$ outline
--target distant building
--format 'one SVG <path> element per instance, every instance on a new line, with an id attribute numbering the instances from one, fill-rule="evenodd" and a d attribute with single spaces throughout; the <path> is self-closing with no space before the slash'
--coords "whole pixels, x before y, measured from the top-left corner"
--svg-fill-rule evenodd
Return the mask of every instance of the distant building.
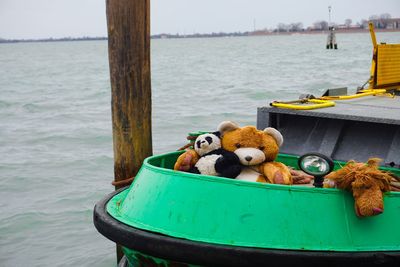
<path id="1" fill-rule="evenodd" d="M 374 28 L 379 29 L 400 29 L 400 18 L 392 18 L 388 19 L 379 19 L 369 20 L 374 24 Z"/>
<path id="2" fill-rule="evenodd" d="M 337 29 L 359 29 L 360 27 L 360 25 L 352 25 L 341 24 L 333 26 Z"/>

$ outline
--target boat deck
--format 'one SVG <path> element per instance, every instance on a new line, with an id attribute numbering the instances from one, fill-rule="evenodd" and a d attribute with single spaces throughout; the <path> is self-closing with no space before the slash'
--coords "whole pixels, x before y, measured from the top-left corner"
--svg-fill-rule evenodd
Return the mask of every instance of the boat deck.
<path id="1" fill-rule="evenodd" d="M 264 107 L 259 108 L 262 109 L 269 109 L 269 113 L 293 114 L 305 116 L 322 117 L 336 119 L 342 119 L 356 121 L 360 121 L 382 123 L 400 125 L 400 95 L 393 98 L 382 96 L 368 96 L 356 99 L 335 101 L 336 105 L 333 107 L 310 110 L 298 110 Z"/>
<path id="2" fill-rule="evenodd" d="M 257 128 L 273 127 L 278 129 L 283 135 L 285 140 L 280 152 L 291 154 L 301 155 L 310 151 L 319 152 L 332 157 L 333 159 L 345 161 L 350 160 L 366 161 L 371 157 L 382 157 L 384 165 L 400 168 L 400 96 L 391 97 L 381 96 L 368 96 L 350 100 L 335 100 L 336 106 L 332 107 L 310 110 L 297 110 L 272 107 L 258 107 Z"/>

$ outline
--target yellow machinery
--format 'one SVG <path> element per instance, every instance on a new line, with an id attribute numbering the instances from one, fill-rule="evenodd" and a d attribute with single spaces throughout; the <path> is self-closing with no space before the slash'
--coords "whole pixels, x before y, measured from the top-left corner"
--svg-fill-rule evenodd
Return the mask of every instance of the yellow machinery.
<path id="1" fill-rule="evenodd" d="M 306 98 L 297 100 L 284 102 L 274 101 L 270 105 L 275 107 L 302 110 L 306 110 L 329 107 L 335 106 L 335 102 L 331 100 L 344 100 L 358 98 L 373 95 L 386 95 L 395 96 L 390 92 L 393 92 L 400 89 L 400 44 L 384 44 L 386 43 L 377 44 L 374 28 L 372 23 L 369 23 L 369 28 L 373 45 L 373 54 L 371 70 L 371 75 L 369 81 L 369 88 L 360 90 L 356 94 L 352 95 L 328 96 L 323 96 L 318 98 L 310 99 Z"/>
<path id="2" fill-rule="evenodd" d="M 400 89 L 400 44 L 384 44 L 386 43 L 377 44 L 376 38 L 372 23 L 369 23 L 369 27 L 374 49 L 373 50 L 373 56 L 371 70 L 371 76 L 369 82 L 369 89 L 379 89 L 383 88 L 388 89 Z"/>

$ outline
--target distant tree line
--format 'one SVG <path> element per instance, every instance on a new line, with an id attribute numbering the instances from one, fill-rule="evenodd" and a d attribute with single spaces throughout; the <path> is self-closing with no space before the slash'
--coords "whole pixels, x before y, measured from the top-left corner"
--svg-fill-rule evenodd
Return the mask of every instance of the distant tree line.
<path id="1" fill-rule="evenodd" d="M 346 19 L 343 24 L 332 23 L 331 25 L 327 21 L 323 20 L 319 20 L 313 23 L 313 25 L 305 29 L 302 23 L 299 22 L 286 24 L 284 23 L 279 23 L 276 27 L 272 32 L 290 32 L 313 31 L 319 31 L 328 30 L 330 25 L 331 26 L 342 28 L 351 28 L 368 29 L 368 21 L 372 21 L 376 29 L 384 29 L 388 28 L 391 24 L 390 19 L 392 18 L 389 13 L 385 13 L 380 15 L 373 15 L 369 17 L 369 20 L 363 19 L 359 22 L 354 25 L 352 19 Z"/>
<path id="2" fill-rule="evenodd" d="M 390 14 L 388 13 L 384 13 L 379 16 L 377 15 L 373 15 L 369 17 L 369 20 L 373 22 L 375 28 L 381 29 L 385 29 L 389 26 L 391 18 L 392 18 Z"/>
<path id="3" fill-rule="evenodd" d="M 183 35 L 178 33 L 176 34 L 160 34 L 152 35 L 151 38 L 154 39 L 174 38 L 203 38 L 222 37 L 231 37 L 244 36 L 248 36 L 250 32 L 234 32 L 230 33 L 222 32 L 215 33 L 217 32 L 213 32 L 211 33 L 206 33 L 202 34 L 198 33 L 190 34 L 183 34 Z"/>
<path id="4" fill-rule="evenodd" d="M 276 30 L 275 28 L 274 32 L 295 32 L 304 31 L 303 23 L 299 22 L 295 22 L 297 23 L 292 23 L 288 24 L 280 23 L 278 24 Z"/>

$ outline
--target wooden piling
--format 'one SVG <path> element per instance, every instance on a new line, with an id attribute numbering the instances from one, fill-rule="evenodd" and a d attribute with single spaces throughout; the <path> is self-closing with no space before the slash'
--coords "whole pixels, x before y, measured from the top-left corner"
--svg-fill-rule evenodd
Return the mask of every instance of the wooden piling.
<path id="1" fill-rule="evenodd" d="M 152 154 L 151 107 L 151 86 L 150 63 L 150 0 L 106 0 L 106 6 L 108 33 L 108 46 L 110 75 L 112 95 L 112 118 L 114 161 L 114 181 L 117 182 L 136 175 L 144 159 Z M 118 262 L 122 256 L 121 250 L 117 248 Z"/>
<path id="2" fill-rule="evenodd" d="M 326 49 L 337 49 L 337 47 L 335 31 L 334 27 L 329 27 L 329 31 L 327 39 Z"/>

